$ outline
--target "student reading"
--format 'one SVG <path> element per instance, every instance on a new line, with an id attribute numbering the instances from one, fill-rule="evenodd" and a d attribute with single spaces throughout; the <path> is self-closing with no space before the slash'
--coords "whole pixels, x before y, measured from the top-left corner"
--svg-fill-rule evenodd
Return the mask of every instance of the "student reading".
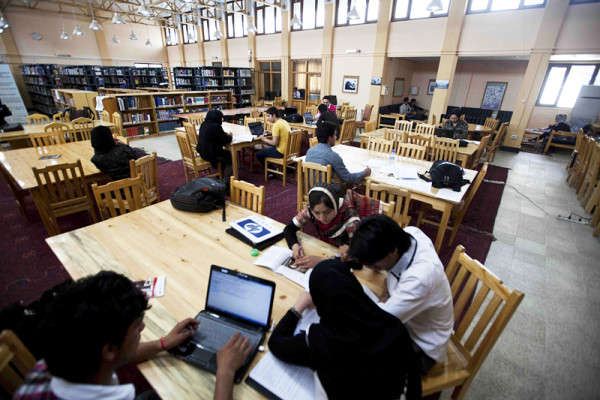
<path id="1" fill-rule="evenodd" d="M 94 150 L 94 155 L 91 160 L 94 165 L 100 170 L 108 174 L 110 178 L 114 181 L 130 177 L 130 171 L 129 160 L 139 158 L 131 147 L 120 142 L 115 142 L 110 129 L 105 126 L 98 126 L 91 130 L 91 144 Z"/>
<path id="2" fill-rule="evenodd" d="M 207 113 L 204 121 L 200 127 L 198 140 L 198 144 L 196 149 L 202 158 L 210 163 L 213 168 L 218 168 L 218 164 L 221 163 L 223 181 L 227 183 L 232 175 L 232 157 L 230 152 L 224 149 L 224 146 L 232 142 L 232 134 L 224 132 L 222 127 L 223 117 L 223 113 L 218 110 L 212 110 Z"/>
<path id="3" fill-rule="evenodd" d="M 269 350 L 278 358 L 285 362 L 309 367 L 316 371 L 316 398 L 325 398 L 322 394 L 323 389 L 328 399 L 399 399 L 407 384 L 407 399 L 420 398 L 421 382 L 417 371 L 410 338 L 404 325 L 395 317 L 379 308 L 365 293 L 361 285 L 352 273 L 349 266 L 338 260 L 327 260 L 318 264 L 309 279 L 310 294 L 303 291 L 294 305 L 280 321 L 274 330 L 269 341 Z M 294 331 L 303 311 L 314 305 L 321 321 L 295 336 Z"/>

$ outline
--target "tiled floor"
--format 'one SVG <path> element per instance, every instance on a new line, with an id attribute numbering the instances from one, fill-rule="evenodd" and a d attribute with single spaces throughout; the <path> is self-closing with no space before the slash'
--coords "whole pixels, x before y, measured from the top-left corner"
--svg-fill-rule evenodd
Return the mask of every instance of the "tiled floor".
<path id="1" fill-rule="evenodd" d="M 494 229 L 494 235 L 498 240 L 493 243 L 485 264 L 511 288 L 525 292 L 525 298 L 480 370 L 467 394 L 468 399 L 551 399 L 555 398 L 586 399 L 597 398 L 600 391 L 600 282 L 600 239 L 592 237 L 592 227 L 555 219 L 557 215 L 568 215 L 573 212 L 588 218 L 576 199 L 575 191 L 565 183 L 566 173 L 564 168 L 570 153 L 566 151 L 547 156 L 525 153 L 499 152 L 493 164 L 511 168 Z M 159 156 L 175 160 L 180 158 L 175 135 L 132 142 L 134 147 L 143 147 L 147 152 L 157 151 Z"/>

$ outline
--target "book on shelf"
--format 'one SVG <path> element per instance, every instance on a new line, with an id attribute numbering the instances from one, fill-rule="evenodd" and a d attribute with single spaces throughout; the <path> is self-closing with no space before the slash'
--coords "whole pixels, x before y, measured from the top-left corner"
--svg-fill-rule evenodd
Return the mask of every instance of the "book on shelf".
<path id="1" fill-rule="evenodd" d="M 139 107 L 139 101 L 140 99 L 136 97 L 118 97 L 117 99 L 117 103 L 120 111 L 128 110 L 133 109 L 138 109 Z"/>
<path id="2" fill-rule="evenodd" d="M 158 125 L 159 133 L 173 132 L 178 126 L 179 126 L 177 121 L 162 121 L 164 122 L 159 122 Z"/>

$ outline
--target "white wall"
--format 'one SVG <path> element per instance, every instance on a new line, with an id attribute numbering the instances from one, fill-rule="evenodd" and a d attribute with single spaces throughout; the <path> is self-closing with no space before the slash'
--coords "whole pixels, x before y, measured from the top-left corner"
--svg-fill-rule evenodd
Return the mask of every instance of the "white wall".
<path id="1" fill-rule="evenodd" d="M 314 30 L 300 31 L 292 31 L 290 38 L 290 54 L 292 59 L 318 59 L 322 58 L 323 29 L 314 29 Z"/>
<path id="2" fill-rule="evenodd" d="M 556 45 L 556 53 L 570 54 L 583 53 L 600 53 L 600 24 L 598 23 L 600 16 L 600 3 L 592 3 L 588 4 L 571 5 L 559 34 Z"/>
<path id="3" fill-rule="evenodd" d="M 392 22 L 390 28 L 390 34 L 387 51 L 389 57 L 414 57 L 439 56 L 441 52 L 444 36 L 448 18 L 437 18 Z"/>
<path id="4" fill-rule="evenodd" d="M 229 66 L 234 67 L 249 67 L 248 42 L 247 36 L 242 38 L 230 39 L 228 41 L 228 48 Z"/>

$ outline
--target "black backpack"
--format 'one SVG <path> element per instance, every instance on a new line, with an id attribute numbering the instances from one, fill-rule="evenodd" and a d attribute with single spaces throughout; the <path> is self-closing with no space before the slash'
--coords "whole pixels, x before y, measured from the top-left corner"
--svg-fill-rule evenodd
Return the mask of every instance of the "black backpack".
<path id="1" fill-rule="evenodd" d="M 289 123 L 300 123 L 304 122 L 304 117 L 296 113 L 297 114 L 293 114 L 286 116 L 284 116 L 283 119 L 287 121 Z"/>
<path id="2" fill-rule="evenodd" d="M 71 121 L 77 118 L 84 117 L 84 118 L 95 119 L 95 114 L 93 110 L 89 107 L 86 106 L 82 108 L 84 109 L 78 110 L 74 108 L 68 108 L 62 111 L 61 116 L 64 116 L 65 113 L 69 115 L 69 118 Z"/>
<path id="3" fill-rule="evenodd" d="M 226 185 L 221 180 L 206 177 L 202 177 L 189 182 L 182 187 L 175 189 L 170 198 L 173 207 L 179 210 L 191 212 L 207 212 L 225 204 L 225 199 Z"/>
<path id="4" fill-rule="evenodd" d="M 471 181 L 463 179 L 464 171 L 459 165 L 448 161 L 438 160 L 433 163 L 429 171 L 425 172 L 430 174 L 430 179 L 419 173 L 419 177 L 427 182 L 432 182 L 432 186 L 436 188 L 451 188 L 455 191 L 459 192 L 464 184 L 469 183 Z"/>

